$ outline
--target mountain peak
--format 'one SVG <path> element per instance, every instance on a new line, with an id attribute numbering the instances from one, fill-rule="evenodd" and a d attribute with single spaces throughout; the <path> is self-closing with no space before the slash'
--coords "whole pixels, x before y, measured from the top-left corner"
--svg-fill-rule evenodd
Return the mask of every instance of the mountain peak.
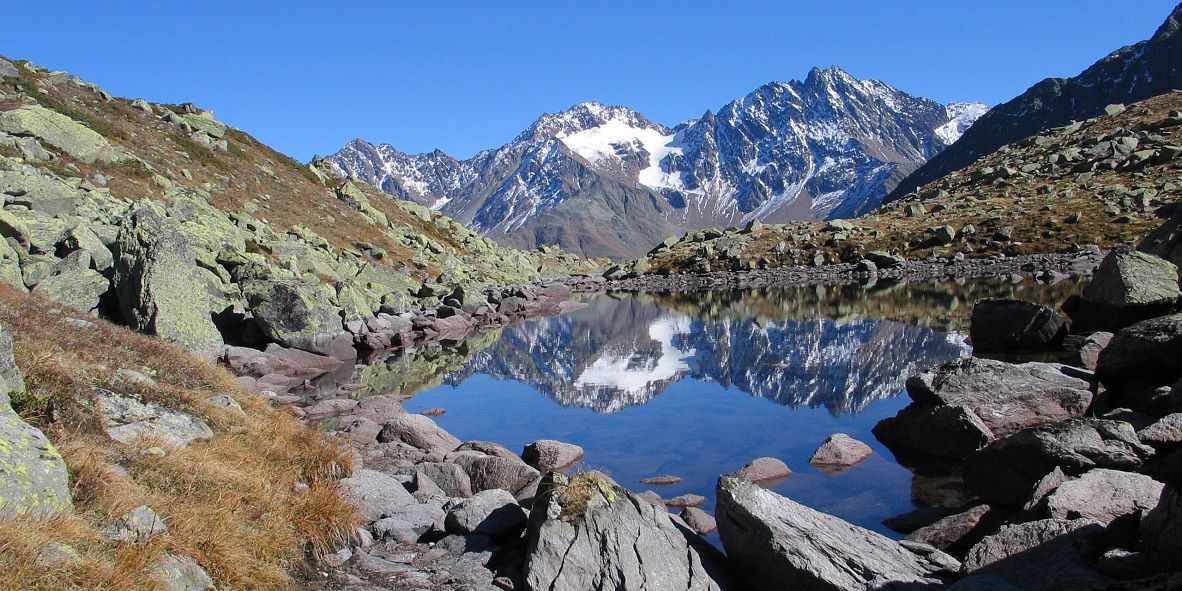
<path id="1" fill-rule="evenodd" d="M 611 106 L 595 101 L 584 101 L 576 104 L 564 111 L 546 114 L 540 117 L 514 141 L 527 141 L 533 139 L 560 138 L 600 126 L 612 121 L 618 121 L 631 127 L 667 131 L 663 126 L 653 122 L 638 112 L 623 106 Z"/>

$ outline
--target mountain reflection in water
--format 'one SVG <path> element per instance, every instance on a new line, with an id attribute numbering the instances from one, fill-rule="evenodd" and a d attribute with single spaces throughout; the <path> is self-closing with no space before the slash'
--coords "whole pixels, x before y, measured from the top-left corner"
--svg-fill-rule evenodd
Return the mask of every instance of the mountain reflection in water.
<path id="1" fill-rule="evenodd" d="M 1047 286 L 1032 282 L 977 281 L 964 284 L 904 284 L 869 291 L 856 287 L 810 287 L 652 295 L 586 295 L 587 308 L 565 316 L 532 320 L 469 340 L 457 347 L 433 347 L 363 365 L 349 379 L 362 387 L 350 390 L 355 397 L 377 392 L 413 395 L 404 404 L 411 413 L 442 406 L 447 412 L 434 420 L 462 440 L 492 440 L 516 451 L 539 438 L 566 440 L 585 448 L 585 466 L 604 470 L 625 487 L 643 491 L 642 478 L 666 474 L 681 476 L 683 482 L 655 489 L 665 498 L 691 493 L 707 497 L 706 510 L 713 508 L 715 480 L 759 456 L 772 456 L 786 461 L 795 473 L 773 490 L 817 509 L 889 535 L 881 520 L 932 502 L 928 480 L 918 480 L 872 437 L 871 427 L 907 404 L 903 384 L 909 375 L 968 353 L 964 340 L 973 303 L 985 297 L 1015 297 L 1056 305 L 1081 287 L 1070 280 Z M 840 431 L 870 444 L 875 453 L 862 463 L 837 475 L 811 468 L 807 460 L 826 437 Z"/>

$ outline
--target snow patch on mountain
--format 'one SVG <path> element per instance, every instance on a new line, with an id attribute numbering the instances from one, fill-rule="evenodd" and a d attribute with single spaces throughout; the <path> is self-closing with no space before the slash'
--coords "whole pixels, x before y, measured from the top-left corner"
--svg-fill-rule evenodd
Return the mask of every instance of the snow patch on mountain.
<path id="1" fill-rule="evenodd" d="M 972 124 L 989 110 L 988 106 L 982 103 L 953 102 L 946 107 L 950 121 L 935 129 L 935 136 L 941 140 L 945 145 L 950 145 L 962 136 Z"/>

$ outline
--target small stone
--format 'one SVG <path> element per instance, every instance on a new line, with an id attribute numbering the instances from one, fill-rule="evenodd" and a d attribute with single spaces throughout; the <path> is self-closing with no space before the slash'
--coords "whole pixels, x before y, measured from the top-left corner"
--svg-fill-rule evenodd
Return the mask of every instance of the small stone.
<path id="1" fill-rule="evenodd" d="M 762 457 L 749 462 L 735 473 L 734 477 L 754 483 L 758 483 L 786 478 L 793 473 L 784 462 L 776 458 Z"/>
<path id="2" fill-rule="evenodd" d="M 149 507 L 145 505 L 141 505 L 119 517 L 115 522 L 101 530 L 100 534 L 105 540 L 113 542 L 140 542 L 167 532 L 168 528 L 162 517 Z"/>
<path id="3" fill-rule="evenodd" d="M 703 505 L 707 500 L 704 496 L 693 494 L 684 494 L 665 501 L 665 505 L 672 507 L 697 507 Z"/>

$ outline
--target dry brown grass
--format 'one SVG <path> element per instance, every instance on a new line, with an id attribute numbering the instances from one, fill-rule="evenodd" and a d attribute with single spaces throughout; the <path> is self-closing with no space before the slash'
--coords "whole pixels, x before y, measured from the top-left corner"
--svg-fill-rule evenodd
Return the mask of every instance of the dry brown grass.
<path id="1" fill-rule="evenodd" d="M 350 534 L 357 522 L 351 508 L 340 496 L 334 483 L 352 467 L 347 450 L 312 431 L 288 414 L 274 411 L 264 399 L 246 394 L 228 371 L 191 356 L 157 340 L 94 319 L 97 329 L 79 328 L 64 319 L 87 317 L 0 285 L 0 321 L 14 336 L 17 361 L 24 373 L 30 393 L 15 402 L 24 417 L 44 430 L 60 449 L 70 470 L 75 513 L 50 518 L 0 521 L 0 589 L 151 589 L 144 572 L 165 552 L 192 555 L 213 577 L 220 588 L 269 590 L 291 588 L 289 573 L 309 552 L 327 549 Z M 215 438 L 155 457 L 141 451 L 160 442 L 142 440 L 136 445 L 122 445 L 101 435 L 90 391 L 103 386 L 201 416 L 214 428 Z M 170 532 L 146 543 L 114 545 L 100 541 L 98 530 L 119 515 L 144 503 L 163 515 Z M 45 569 L 35 565 L 36 552 L 49 541 L 65 542 L 80 550 L 85 561 L 74 569 Z M 204 404 L 206 397 L 228 393 L 247 411 L 245 418 Z M 125 367 L 154 377 L 157 384 L 144 387 L 120 382 L 114 371 Z M 309 485 L 307 492 L 297 493 L 297 482 Z"/>

